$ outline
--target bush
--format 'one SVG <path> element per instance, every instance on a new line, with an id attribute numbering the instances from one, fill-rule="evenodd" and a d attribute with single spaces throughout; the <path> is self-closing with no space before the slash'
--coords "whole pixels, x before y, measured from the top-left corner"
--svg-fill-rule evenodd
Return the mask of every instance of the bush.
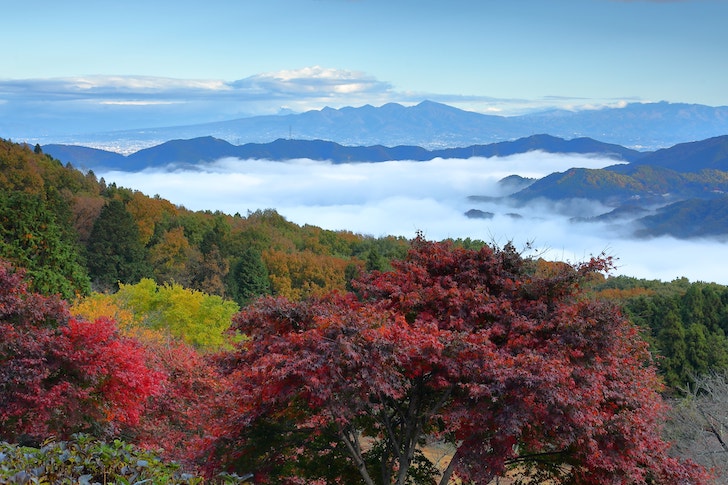
<path id="1" fill-rule="evenodd" d="M 145 451 L 119 440 L 108 443 L 97 440 L 85 434 L 74 434 L 69 441 L 47 441 L 39 449 L 0 442 L 0 482 L 12 484 L 104 484 L 108 483 L 127 484 L 203 484 L 203 478 L 184 471 L 179 464 L 162 462 L 153 452 Z M 216 483 L 241 483 L 242 479 L 234 475 L 220 475 Z"/>

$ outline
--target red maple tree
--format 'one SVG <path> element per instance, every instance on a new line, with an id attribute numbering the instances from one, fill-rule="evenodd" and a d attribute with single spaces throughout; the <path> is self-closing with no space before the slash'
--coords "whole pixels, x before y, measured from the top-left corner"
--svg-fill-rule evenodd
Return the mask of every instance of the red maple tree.
<path id="1" fill-rule="evenodd" d="M 116 426 L 123 423 L 132 424 L 138 421 L 148 397 L 158 392 L 164 375 L 147 368 L 145 350 L 134 340 L 120 336 L 113 320 L 103 318 L 91 323 L 72 318 L 65 303 L 57 297 L 48 297 L 28 291 L 23 271 L 0 259 L 0 439 L 12 441 L 19 439 L 41 440 L 51 435 L 63 438 L 76 431 L 90 431 L 96 434 L 112 433 Z"/>
<path id="2" fill-rule="evenodd" d="M 234 318 L 234 328 L 250 337 L 222 361 L 231 379 L 236 400 L 217 442 L 218 463 L 241 472 L 255 472 L 257 481 L 275 483 L 364 483 L 368 484 L 447 483 L 456 476 L 464 482 L 486 483 L 515 466 L 524 476 L 556 483 L 702 483 L 708 478 L 701 468 L 668 457 L 668 445 L 660 437 L 660 425 L 665 407 L 658 393 L 660 384 L 646 346 L 635 329 L 612 304 L 584 299 L 578 285 L 587 277 L 610 268 L 610 259 L 596 258 L 578 266 L 556 265 L 542 272 L 534 261 L 522 258 L 511 246 L 473 251 L 417 238 L 406 260 L 394 264 L 394 272 L 369 274 L 356 284 L 358 296 L 333 294 L 297 302 L 269 297 L 247 308 Z M 450 463 L 438 471 L 422 454 L 423 445 L 434 439 L 452 447 Z"/>
<path id="3" fill-rule="evenodd" d="M 209 356 L 201 354 L 194 347 L 176 340 L 156 341 L 148 339 L 142 341 L 149 358 L 147 364 L 164 376 L 160 391 L 147 400 L 144 412 L 138 422 L 128 424 L 120 428 L 121 433 L 130 441 L 144 448 L 156 450 L 164 457 L 194 467 L 200 467 L 199 459 L 213 437 L 216 422 L 227 412 L 230 401 L 226 379 L 218 373 Z"/>

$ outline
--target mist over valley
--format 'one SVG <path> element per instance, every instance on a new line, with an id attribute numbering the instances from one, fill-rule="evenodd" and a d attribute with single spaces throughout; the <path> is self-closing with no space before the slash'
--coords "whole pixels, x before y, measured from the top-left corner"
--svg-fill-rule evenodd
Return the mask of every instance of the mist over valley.
<path id="1" fill-rule="evenodd" d="M 728 282 L 728 276 L 717 263 L 723 256 L 726 247 L 721 238 L 636 237 L 635 232 L 641 227 L 635 219 L 654 213 L 654 208 L 604 218 L 615 209 L 606 202 L 579 198 L 518 200 L 511 195 L 536 180 L 577 167 L 592 170 L 615 166 L 615 160 L 609 157 L 532 151 L 504 157 L 457 159 L 436 159 L 428 161 L 389 161 L 374 163 L 336 163 L 306 159 L 279 161 L 225 158 L 192 166 L 173 164 L 134 172 L 114 171 L 96 172 L 108 182 L 134 188 L 150 195 L 156 194 L 188 209 L 217 211 L 232 214 L 271 208 L 292 222 L 376 236 L 394 235 L 412 238 L 420 230 L 428 239 L 471 238 L 502 245 L 510 241 L 529 254 L 540 255 L 547 259 L 578 262 L 603 252 L 617 258 L 618 274 L 668 281 L 684 276 L 693 281 Z M 522 185 L 503 183 L 513 180 L 512 174 L 521 177 Z"/>

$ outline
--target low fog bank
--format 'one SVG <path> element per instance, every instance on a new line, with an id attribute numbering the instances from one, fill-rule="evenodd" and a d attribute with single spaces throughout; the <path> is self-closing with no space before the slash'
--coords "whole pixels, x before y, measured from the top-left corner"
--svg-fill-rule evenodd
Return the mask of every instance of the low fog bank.
<path id="1" fill-rule="evenodd" d="M 496 199 L 472 201 L 468 196 L 501 197 L 509 193 L 498 181 L 509 175 L 536 178 L 574 167 L 599 168 L 615 164 L 613 159 L 531 152 L 510 157 L 460 160 L 437 159 L 429 162 L 396 162 L 340 164 L 299 160 L 284 162 L 226 159 L 192 168 L 169 166 L 166 171 L 150 170 L 136 173 L 118 172 L 99 173 L 106 181 L 162 197 L 192 210 L 217 210 L 232 214 L 271 208 L 296 224 L 309 224 L 332 230 L 345 230 L 375 236 L 398 235 L 410 238 L 421 230 L 428 239 L 461 238 L 479 239 L 502 245 L 511 240 L 519 249 L 531 245 L 530 253 L 543 255 L 546 259 L 578 262 L 603 252 L 617 259 L 617 274 L 668 281 L 684 276 L 693 281 L 712 281 L 728 284 L 728 275 L 717 263 L 725 255 L 726 245 L 713 241 L 686 241 L 669 238 L 639 240 L 628 237 L 631 228 L 627 226 L 570 222 L 571 217 L 588 217 L 607 212 L 609 208 L 581 200 L 555 203 L 540 201 L 517 207 Z M 468 218 L 463 214 L 472 208 L 493 216 L 489 218 Z"/>

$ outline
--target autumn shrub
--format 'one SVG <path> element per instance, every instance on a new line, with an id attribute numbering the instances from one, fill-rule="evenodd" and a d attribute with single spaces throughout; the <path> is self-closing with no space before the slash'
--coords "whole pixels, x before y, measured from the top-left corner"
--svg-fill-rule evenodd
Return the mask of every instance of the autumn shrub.
<path id="1" fill-rule="evenodd" d="M 205 481 L 201 477 L 186 472 L 178 463 L 162 461 L 155 453 L 141 449 L 117 439 L 107 443 L 84 434 L 73 434 L 68 441 L 48 440 L 37 448 L 0 443 L 0 482 L 10 484 L 59 484 L 63 483 L 84 485 L 117 483 L 122 484 L 150 484 L 157 485 L 217 483 L 242 483 L 240 477 L 227 474 L 218 475 L 213 482 Z"/>
<path id="2" fill-rule="evenodd" d="M 226 378 L 219 373 L 209 357 L 183 342 L 171 340 L 166 341 L 148 340 L 142 342 L 149 354 L 148 365 L 165 376 L 163 388 L 147 400 L 143 414 L 137 422 L 118 427 L 120 434 L 127 440 L 145 448 L 157 451 L 162 457 L 183 463 L 191 469 L 201 468 L 204 464 L 204 452 L 216 434 L 216 424 L 229 412 L 231 396 Z"/>
<path id="3" fill-rule="evenodd" d="M 23 272 L 0 260 L 0 390 L 0 439 L 13 441 L 17 439 L 41 440 L 50 435 L 66 437 L 75 432 L 86 431 L 101 434 L 113 433 L 115 426 L 138 422 L 148 398 L 160 391 L 164 381 L 164 375 L 148 367 L 146 351 L 137 341 L 121 336 L 112 320 L 104 318 L 89 322 L 71 317 L 66 304 L 56 297 L 47 297 L 29 291 Z"/>

